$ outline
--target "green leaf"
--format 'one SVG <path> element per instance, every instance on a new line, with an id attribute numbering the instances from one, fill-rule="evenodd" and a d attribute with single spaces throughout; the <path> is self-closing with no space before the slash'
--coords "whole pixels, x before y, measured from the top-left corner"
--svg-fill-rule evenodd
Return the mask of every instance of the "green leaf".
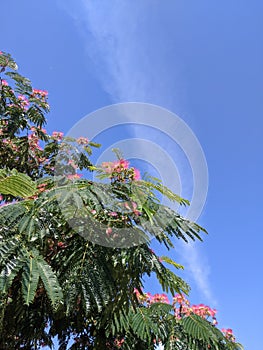
<path id="1" fill-rule="evenodd" d="M 30 80 L 20 75 L 19 73 L 15 72 L 7 72 L 6 75 L 8 76 L 16 82 L 17 89 L 17 92 L 22 93 L 26 93 L 24 92 L 31 93 L 32 91 L 32 89 Z"/>
<path id="2" fill-rule="evenodd" d="M 0 55 L 0 66 L 3 67 L 8 67 L 14 70 L 17 70 L 18 68 L 17 64 L 16 63 L 11 56 L 11 55 L 4 52 L 3 51 Z"/>
<path id="3" fill-rule="evenodd" d="M 36 190 L 36 185 L 27 175 L 20 173 L 19 173 L 15 170 L 14 170 L 9 174 L 4 170 L 0 170 L 0 193 L 8 195 L 8 194 L 13 196 L 16 197 L 20 197 L 24 198 L 27 197 L 32 196 L 35 194 Z"/>
<path id="4" fill-rule="evenodd" d="M 160 259 L 165 262 L 173 266 L 177 269 L 184 269 L 184 266 L 180 264 L 177 263 L 170 258 L 166 256 L 160 256 Z"/>
<path id="5" fill-rule="evenodd" d="M 39 273 L 36 258 L 33 254 L 34 253 L 30 253 L 28 258 L 25 263 L 23 267 L 22 282 L 22 293 L 25 304 L 28 305 L 34 300 L 35 294 L 38 285 L 39 277 Z"/>
<path id="6" fill-rule="evenodd" d="M 36 259 L 36 262 L 39 273 L 39 275 L 44 285 L 44 287 L 51 302 L 55 310 L 56 309 L 60 306 L 59 305 L 63 303 L 63 293 L 57 277 L 55 272 L 54 272 L 49 264 L 44 260 L 42 256 L 38 255 Z"/>
<path id="7" fill-rule="evenodd" d="M 20 257 L 15 257 L 10 260 L 6 261 L 6 264 L 2 269 L 0 273 L 0 293 L 4 294 L 7 293 L 14 279 L 22 268 L 24 264 L 24 257 L 22 256 L 18 256 Z"/>
<path id="8" fill-rule="evenodd" d="M 219 349 L 218 345 L 220 341 L 224 341 L 225 339 L 222 333 L 209 322 L 198 315 L 193 314 L 182 319 L 181 322 L 183 326 L 184 330 L 188 337 L 189 341 L 192 339 L 197 339 L 203 342 L 208 345 L 209 344 L 210 344 L 214 345 L 215 349 Z"/>

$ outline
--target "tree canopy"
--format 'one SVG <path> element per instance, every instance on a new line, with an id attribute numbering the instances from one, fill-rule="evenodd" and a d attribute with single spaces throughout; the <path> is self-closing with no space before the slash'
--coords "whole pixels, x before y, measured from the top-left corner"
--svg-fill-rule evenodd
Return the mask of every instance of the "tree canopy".
<path id="1" fill-rule="evenodd" d="M 47 91 L 32 88 L 31 82 L 17 72 L 17 65 L 9 54 L 0 51 L 0 68 L 4 78 L 0 78 L 0 190 L 1 197 L 0 218 L 0 349 L 37 349 L 44 345 L 51 347 L 56 337 L 59 350 L 67 349 L 73 338 L 75 343 L 69 349 L 138 349 L 147 350 L 154 349 L 156 344 L 162 343 L 166 350 L 181 349 L 242 349 L 241 345 L 236 343 L 231 330 L 220 331 L 216 326 L 215 310 L 203 305 L 191 306 L 185 296 L 191 288 L 166 265 L 170 264 L 177 269 L 184 268 L 167 257 L 159 257 L 150 247 L 152 237 L 168 249 L 173 248 L 173 237 L 184 241 L 201 240 L 206 231 L 197 224 L 189 221 L 159 201 L 159 194 L 183 205 L 188 205 L 187 201 L 173 193 L 156 178 L 140 176 L 140 172 L 129 164 L 120 153 L 116 152 L 116 161 L 95 166 L 90 159 L 93 148 L 100 146 L 83 137 L 76 139 L 65 137 L 62 132 L 55 131 L 49 136 L 44 128 L 46 124 L 46 114 L 49 110 Z M 143 291 L 143 276 L 156 276 L 164 292 L 174 296 L 171 305 L 165 294 L 151 296 Z M 80 176 L 80 172 L 96 172 L 98 181 L 92 181 Z"/>

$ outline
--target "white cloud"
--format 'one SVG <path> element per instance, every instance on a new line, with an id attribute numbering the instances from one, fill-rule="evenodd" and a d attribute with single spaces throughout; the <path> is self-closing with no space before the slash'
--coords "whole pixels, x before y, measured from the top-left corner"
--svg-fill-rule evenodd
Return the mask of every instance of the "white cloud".
<path id="1" fill-rule="evenodd" d="M 206 301 L 211 307 L 217 307 L 218 302 L 217 301 L 212 293 L 209 281 L 210 270 L 210 266 L 206 258 L 200 254 L 198 247 L 193 242 L 187 245 L 183 244 L 182 251 L 183 259 L 185 262 L 185 267 L 190 271 L 193 278 Z"/>
<path id="2" fill-rule="evenodd" d="M 86 42 L 86 50 L 89 57 L 93 62 L 96 72 L 104 88 L 112 98 L 113 102 L 139 101 L 157 104 L 170 108 L 182 98 L 184 87 L 179 84 L 182 67 L 177 59 L 171 53 L 174 48 L 174 40 L 173 33 L 165 31 L 164 22 L 168 20 L 172 26 L 175 17 L 168 18 L 169 8 L 161 15 L 160 10 L 160 3 L 153 1 L 129 1 L 115 0 L 111 1 L 105 0 L 96 1 L 82 0 L 78 7 L 75 2 L 64 4 L 74 20 Z"/>

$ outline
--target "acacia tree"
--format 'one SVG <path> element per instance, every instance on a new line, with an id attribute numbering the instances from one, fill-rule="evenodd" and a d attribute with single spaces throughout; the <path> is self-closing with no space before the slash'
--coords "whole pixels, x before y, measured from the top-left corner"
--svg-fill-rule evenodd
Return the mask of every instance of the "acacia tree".
<path id="1" fill-rule="evenodd" d="M 209 308 L 203 313 L 197 308 L 186 307 L 187 302 L 179 297 L 189 292 L 189 286 L 166 266 L 167 262 L 178 268 L 183 268 L 167 257 L 158 257 L 150 248 L 150 241 L 153 236 L 168 249 L 173 247 L 171 239 L 175 237 L 186 241 L 200 239 L 203 228 L 185 219 L 168 207 L 161 205 L 158 200 L 158 192 L 183 205 L 188 202 L 173 193 L 154 178 L 140 179 L 138 170 L 130 167 L 127 161 L 117 154 L 117 161 L 105 163 L 98 167 L 93 166 L 89 158 L 93 147 L 100 146 L 84 138 L 74 139 L 64 137 L 60 131 L 49 136 L 43 128 L 46 123 L 45 115 L 48 111 L 47 91 L 32 89 L 31 82 L 16 72 L 17 65 L 9 54 L 0 52 L 1 72 L 6 75 L 6 80 L 0 78 L 0 190 L 2 203 L 0 213 L 0 349 L 37 349 L 43 345 L 52 346 L 52 338 L 57 337 L 60 350 L 66 349 L 71 339 L 76 339 L 70 349 L 154 349 L 156 343 L 162 342 L 166 349 L 237 349 L 241 347 L 234 340 L 229 330 L 225 333 L 216 328 L 213 313 Z M 165 292 L 178 295 L 171 306 L 164 297 L 151 298 L 143 293 L 143 277 L 155 274 Z M 96 171 L 100 178 L 108 178 L 108 184 L 79 178 L 78 171 Z"/>

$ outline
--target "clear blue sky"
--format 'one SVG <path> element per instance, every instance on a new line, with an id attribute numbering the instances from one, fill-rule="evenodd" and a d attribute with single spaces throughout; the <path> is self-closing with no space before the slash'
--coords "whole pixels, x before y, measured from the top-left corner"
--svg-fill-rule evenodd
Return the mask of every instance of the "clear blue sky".
<path id="1" fill-rule="evenodd" d="M 48 130 L 60 130 L 66 132 L 82 117 L 97 109 L 116 102 L 137 101 L 151 103 L 167 108 L 181 117 L 193 130 L 202 146 L 207 160 L 209 172 L 209 190 L 205 208 L 198 222 L 210 231 L 203 244 L 197 246 L 197 264 L 204 276 L 207 292 L 202 291 L 199 282 L 186 269 L 185 276 L 192 286 L 191 300 L 195 303 L 205 303 L 218 307 L 220 324 L 224 328 L 233 328 L 238 340 L 244 344 L 246 350 L 263 350 L 263 341 L 261 330 L 263 309 L 262 304 L 263 287 L 262 274 L 262 223 L 263 168 L 262 164 L 263 138 L 263 91 L 263 2 L 259 0 L 184 1 L 170 0 L 163 1 L 147 0 L 120 1 L 64 0 L 28 1 L 10 0 L 1 3 L 1 50 L 9 52 L 16 58 L 23 74 L 31 78 L 35 87 L 49 90 L 51 108 Z M 172 253 L 174 259 L 184 263 L 186 258 Z"/>

